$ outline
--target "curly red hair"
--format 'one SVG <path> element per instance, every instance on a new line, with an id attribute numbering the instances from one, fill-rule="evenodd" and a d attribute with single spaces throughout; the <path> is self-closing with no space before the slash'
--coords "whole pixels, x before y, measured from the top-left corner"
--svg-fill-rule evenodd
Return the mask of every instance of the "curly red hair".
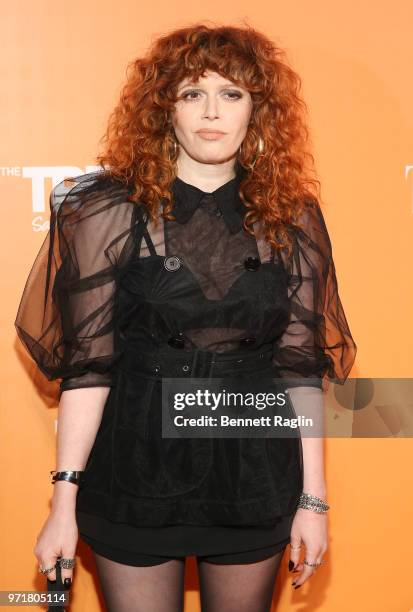
<path id="1" fill-rule="evenodd" d="M 313 156 L 308 149 L 309 131 L 305 121 L 307 108 L 300 96 L 301 78 L 287 63 L 284 52 L 265 36 L 248 25 L 244 28 L 229 26 L 210 27 L 201 23 L 175 30 L 156 39 L 145 57 L 135 59 L 127 66 L 127 81 L 121 92 L 120 100 L 110 115 L 106 131 L 101 141 L 105 149 L 96 159 L 105 172 L 133 187 L 132 200 L 142 202 L 155 222 L 159 205 L 163 205 L 162 217 L 173 220 L 170 185 L 176 175 L 176 149 L 170 115 L 177 101 L 176 92 L 179 84 L 186 76 L 196 80 L 208 70 L 216 72 L 250 92 L 253 104 L 251 123 L 238 154 L 239 163 L 246 171 L 238 193 L 248 209 L 244 221 L 244 228 L 251 234 L 254 221 L 262 221 L 265 238 L 276 248 L 285 248 L 291 253 L 291 240 L 286 224 L 296 224 L 302 209 L 309 204 L 318 206 L 320 181 L 315 177 Z M 258 136 L 264 140 L 264 150 L 257 155 Z"/>

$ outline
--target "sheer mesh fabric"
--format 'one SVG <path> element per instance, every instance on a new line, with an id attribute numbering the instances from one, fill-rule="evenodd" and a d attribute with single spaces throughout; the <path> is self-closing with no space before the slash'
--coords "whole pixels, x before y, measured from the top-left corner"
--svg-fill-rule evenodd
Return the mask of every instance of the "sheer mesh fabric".
<path id="1" fill-rule="evenodd" d="M 307 377 L 315 377 L 343 384 L 347 378 L 355 359 L 357 348 L 351 335 L 339 294 L 331 243 L 322 212 L 319 206 L 311 206 L 306 209 L 300 220 L 301 228 L 294 228 L 294 249 L 292 257 L 288 260 L 282 258 L 289 277 L 288 296 L 290 307 L 290 315 L 288 324 L 274 344 L 274 357 L 273 362 L 278 368 L 278 376 L 288 378 L 288 386 L 305 386 Z"/>
<path id="2" fill-rule="evenodd" d="M 153 566 L 140 567 L 121 564 L 94 553 L 97 569 L 107 612 L 184 612 L 184 593 L 185 559 L 174 559 Z M 233 564 L 212 563 L 197 559 L 201 608 L 201 612 L 270 612 L 277 577 L 284 550 L 263 560 L 251 563 Z"/>
<path id="3" fill-rule="evenodd" d="M 291 228 L 296 244 L 291 258 L 273 252 L 259 237 L 259 224 L 256 224 L 256 239 L 241 230 L 245 207 L 239 198 L 237 188 L 243 176 L 238 169 L 237 176 L 209 195 L 176 177 L 172 187 L 178 222 L 160 220 L 157 227 L 147 220 L 143 207 L 128 200 L 129 189 L 100 172 L 77 176 L 68 184 L 64 180 L 52 190 L 50 197 L 50 230 L 33 265 L 24 289 L 15 323 L 19 337 L 41 370 L 50 379 L 62 378 L 61 389 L 91 386 L 112 386 L 114 369 L 123 352 L 117 329 L 123 323 L 122 333 L 127 334 L 127 324 L 133 318 L 140 320 L 139 336 L 133 340 L 159 346 L 177 331 L 184 331 L 184 348 L 200 347 L 219 352 L 235 349 L 245 337 L 253 337 L 256 347 L 265 342 L 273 342 L 275 375 L 288 378 L 292 386 L 308 384 L 311 377 L 326 378 L 343 383 L 355 359 L 356 350 L 340 300 L 330 241 L 320 207 L 309 202 L 300 222 L 301 229 Z M 168 308 L 159 266 L 165 256 L 177 256 L 182 260 L 184 280 Z M 153 267 L 153 286 L 148 290 L 166 303 L 165 310 L 149 309 L 138 300 L 149 287 L 138 286 L 141 280 L 136 267 L 137 260 Z M 117 315 L 117 289 L 122 281 L 137 298 L 133 306 Z M 197 319 L 198 308 L 208 300 L 208 321 Z M 259 257 L 259 269 L 246 271 L 246 260 Z M 179 301 L 192 299 L 191 313 L 179 309 Z M 151 253 L 146 239 L 142 240 L 146 229 L 153 242 L 156 254 Z"/>
<path id="4" fill-rule="evenodd" d="M 25 285 L 15 322 L 15 326 L 20 339 L 44 375 L 50 380 L 62 378 L 61 389 L 97 386 L 112 386 L 112 367 L 120 356 L 114 342 L 116 278 L 115 271 L 130 231 L 132 205 L 126 201 L 125 190 L 113 185 L 110 181 L 102 181 L 100 190 L 96 191 L 96 172 L 84 176 L 81 181 L 62 181 L 50 192 L 50 229 L 35 260 Z"/>
<path id="5" fill-rule="evenodd" d="M 222 565 L 205 562 L 198 562 L 201 603 L 201 612 L 258 612 L 270 612 L 277 577 L 284 551 L 280 551 L 268 558 L 254 563 Z"/>
<path id="6" fill-rule="evenodd" d="M 100 584 L 107 612 L 184 612 L 184 585 L 185 561 L 174 559 L 158 565 L 144 567 L 140 567 L 121 564 L 94 553 Z"/>

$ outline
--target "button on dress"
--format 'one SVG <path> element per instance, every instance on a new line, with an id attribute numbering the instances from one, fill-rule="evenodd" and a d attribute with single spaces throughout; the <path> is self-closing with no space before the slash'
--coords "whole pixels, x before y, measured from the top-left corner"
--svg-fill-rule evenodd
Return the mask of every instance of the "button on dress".
<path id="1" fill-rule="evenodd" d="M 286 387 L 313 386 L 323 389 L 323 378 L 344 384 L 357 354 L 340 299 L 328 232 L 318 202 L 308 200 L 299 225 L 290 225 L 294 252 L 288 257 L 268 244 L 262 236 L 257 222 L 252 236 L 242 224 L 247 207 L 238 193 L 246 171 L 237 163 L 235 177 L 210 194 L 176 177 L 171 186 L 174 219 L 151 220 L 143 203 L 131 201 L 131 188 L 102 171 L 77 176 L 54 187 L 50 195 L 50 228 L 26 281 L 15 322 L 18 336 L 48 380 L 61 379 L 60 391 L 85 387 L 105 386 L 111 387 L 77 495 L 76 510 L 79 532 L 87 539 L 130 552 L 158 555 L 208 555 L 245 551 L 288 542 L 292 522 L 303 486 L 302 446 L 300 438 L 220 438 L 190 439 L 161 437 L 162 378 L 167 377 L 246 377 L 252 391 L 264 391 L 259 380 L 286 379 Z"/>

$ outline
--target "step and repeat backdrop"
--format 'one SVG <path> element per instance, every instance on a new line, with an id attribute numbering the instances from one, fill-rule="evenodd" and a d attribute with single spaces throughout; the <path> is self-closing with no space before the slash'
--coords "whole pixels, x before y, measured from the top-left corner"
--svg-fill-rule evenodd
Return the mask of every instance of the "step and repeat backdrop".
<path id="1" fill-rule="evenodd" d="M 3 6 L 1 25 L 1 148 L 0 177 L 2 220 L 0 248 L 2 265 L 1 318 L 1 421 L 0 590 L 45 590 L 45 578 L 39 573 L 33 550 L 36 538 L 49 512 L 52 489 L 48 472 L 54 469 L 59 383 L 46 381 L 17 339 L 14 322 L 26 278 L 49 228 L 49 192 L 63 177 L 95 170 L 98 144 L 125 78 L 126 64 L 144 53 L 153 39 L 175 28 L 202 21 L 210 25 L 250 25 L 262 31 L 287 52 L 289 62 L 302 78 L 302 94 L 307 104 L 316 165 L 322 185 L 323 211 L 331 238 L 341 298 L 358 350 L 351 376 L 355 379 L 411 379 L 413 370 L 412 290 L 413 198 L 413 85 L 411 77 L 413 4 L 404 0 L 364 2 L 251 2 L 230 0 L 205 6 L 181 0 L 144 5 L 130 0 L 52 3 L 41 0 L 36 3 L 20 1 Z M 301 589 L 294 591 L 288 568 L 289 546 L 279 574 L 274 604 L 279 612 L 307 609 L 320 611 L 407 612 L 413 609 L 413 591 L 411 581 L 411 430 L 395 416 L 373 435 L 353 418 L 349 434 L 326 439 L 326 470 L 328 489 L 330 540 L 324 564 Z M 105 609 L 91 550 L 79 540 L 70 609 L 74 612 L 95 612 Z M 199 612 L 199 586 L 194 557 L 188 557 L 185 580 L 185 611 Z M 332 418 L 346 417 L 338 402 Z M 376 402 L 383 409 L 395 398 Z"/>

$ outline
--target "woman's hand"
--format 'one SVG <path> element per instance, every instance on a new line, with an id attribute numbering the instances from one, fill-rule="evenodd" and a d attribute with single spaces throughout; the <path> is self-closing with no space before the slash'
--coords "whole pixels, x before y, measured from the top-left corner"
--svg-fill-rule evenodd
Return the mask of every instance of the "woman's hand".
<path id="1" fill-rule="evenodd" d="M 323 560 L 323 556 L 327 548 L 328 530 L 326 513 L 318 513 L 312 510 L 302 508 L 298 508 L 294 517 L 291 530 L 290 547 L 295 548 L 301 545 L 301 549 L 295 550 L 290 549 L 290 569 L 301 572 L 295 579 L 292 584 L 296 589 L 303 584 L 318 568 L 299 562 L 301 552 L 305 553 L 302 559 L 312 563 L 318 563 Z M 292 561 L 294 566 L 291 565 Z"/>
<path id="2" fill-rule="evenodd" d="M 58 557 L 71 558 L 75 557 L 78 538 L 78 531 L 76 519 L 76 515 L 73 509 L 63 510 L 60 507 L 52 509 L 37 538 L 33 551 L 38 561 L 39 567 L 46 568 L 55 566 Z M 66 578 L 70 578 L 72 583 L 73 569 L 61 568 L 62 583 Z M 56 568 L 53 571 L 47 574 L 47 578 L 53 582 L 56 578 Z"/>

